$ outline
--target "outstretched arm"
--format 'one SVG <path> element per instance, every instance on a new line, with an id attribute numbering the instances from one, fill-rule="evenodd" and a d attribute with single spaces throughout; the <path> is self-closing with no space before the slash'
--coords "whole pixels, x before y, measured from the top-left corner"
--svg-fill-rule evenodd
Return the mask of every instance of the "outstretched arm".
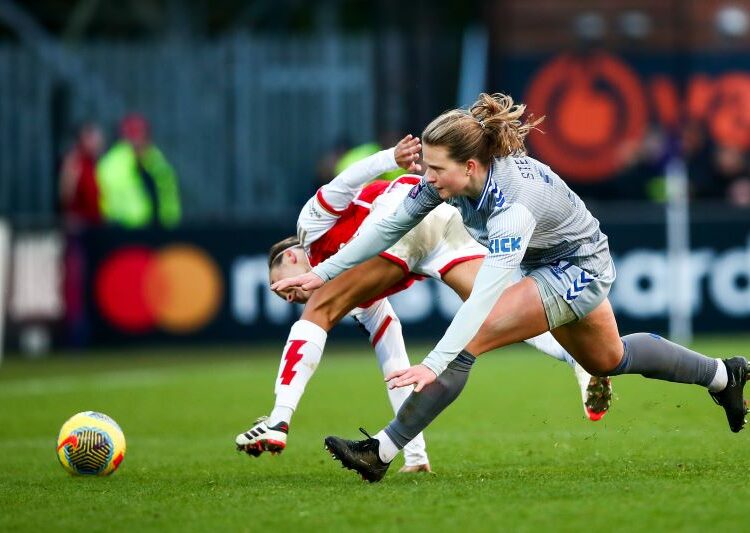
<path id="1" fill-rule="evenodd" d="M 420 139 L 407 134 L 395 147 L 381 151 L 353 164 L 337 176 L 329 183 L 320 188 L 315 195 L 308 200 L 301 210 L 297 222 L 297 234 L 300 242 L 308 253 L 311 245 L 333 227 L 364 185 L 381 174 L 400 167 L 410 171 L 417 171 L 421 169 L 416 162 L 421 148 Z"/>
<path id="2" fill-rule="evenodd" d="M 379 152 L 354 163 L 338 175 L 330 182 L 322 186 L 317 193 L 316 197 L 324 209 L 335 214 L 347 208 L 362 187 L 369 182 L 384 173 L 400 167 L 410 172 L 416 172 L 420 170 L 420 166 L 416 162 L 419 157 L 421 146 L 419 138 L 409 134 L 402 139 L 393 147 Z"/>
<path id="3" fill-rule="evenodd" d="M 503 225 L 490 233 L 490 254 L 485 258 L 477 276 L 470 297 L 462 305 L 442 338 L 421 364 L 406 370 L 395 372 L 387 376 L 390 387 L 398 387 L 416 384 L 415 391 L 419 392 L 423 387 L 436 379 L 468 344 L 477 333 L 504 290 L 513 283 L 515 271 L 524 255 L 535 226 L 535 221 L 528 209 L 518 203 L 502 212 Z M 499 242 L 511 239 L 518 244 L 517 248 L 505 250 L 493 245 L 493 241 Z"/>
<path id="4" fill-rule="evenodd" d="M 437 193 L 427 184 L 424 179 L 414 187 L 392 214 L 373 224 L 367 225 L 358 236 L 353 239 L 337 253 L 315 267 L 307 274 L 281 280 L 271 285 L 272 290 L 279 291 L 291 287 L 299 287 L 306 290 L 312 290 L 321 287 L 325 282 L 387 249 L 421 221 L 430 211 L 442 203 Z"/>
<path id="5" fill-rule="evenodd" d="M 462 305 L 442 338 L 436 346 L 419 365 L 391 373 L 386 378 L 391 388 L 415 385 L 415 392 L 419 392 L 423 387 L 436 379 L 448 365 L 471 340 L 479 330 L 482 324 L 507 286 L 513 282 L 515 268 L 498 268 L 484 264 L 478 274 L 470 297 Z"/>

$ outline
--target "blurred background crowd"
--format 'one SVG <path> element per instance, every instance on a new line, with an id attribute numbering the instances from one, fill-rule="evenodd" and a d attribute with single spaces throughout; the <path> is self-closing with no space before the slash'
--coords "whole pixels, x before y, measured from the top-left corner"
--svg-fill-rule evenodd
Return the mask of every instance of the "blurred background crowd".
<path id="1" fill-rule="evenodd" d="M 429 120 L 445 109 L 470 104 L 480 91 L 508 93 L 546 121 L 529 138 L 529 152 L 550 165 L 581 195 L 606 228 L 643 221 L 657 226 L 623 230 L 636 246 L 648 234 L 651 248 L 661 248 L 668 163 L 678 161 L 686 171 L 693 219 L 704 228 L 727 223 L 738 236 L 720 246 L 745 245 L 750 228 L 750 0 L 509 0 L 377 2 L 354 0 L 125 0 L 0 0 L 0 218 L 9 221 L 12 233 L 8 305 L 12 344 L 46 346 L 49 331 L 14 325 L 52 323 L 60 343 L 87 344 L 108 328 L 130 335 L 155 328 L 157 334 L 209 331 L 224 336 L 232 328 L 212 325 L 216 316 L 229 316 L 249 332 L 288 320 L 272 303 L 249 303 L 241 291 L 257 291 L 255 277 L 237 267 L 240 251 L 211 250 L 220 240 L 232 241 L 251 255 L 293 230 L 297 212 L 308 196 L 352 162 L 393 144 L 405 133 L 419 134 Z M 142 245 L 151 250 L 141 266 L 144 270 L 172 241 L 198 247 L 218 266 L 221 302 L 200 320 L 175 332 L 165 315 L 183 312 L 153 296 L 153 287 L 125 313 L 122 294 L 107 315 L 102 270 L 112 256 Z M 750 315 L 750 267 L 730 279 L 740 299 L 738 321 Z M 657 282 L 641 275 L 633 285 L 646 296 Z M 117 263 L 116 276 L 132 276 L 136 261 Z M 145 313 L 145 329 L 131 326 Z M 642 304 L 622 304 L 636 314 Z M 709 313 L 725 303 L 709 304 Z"/>

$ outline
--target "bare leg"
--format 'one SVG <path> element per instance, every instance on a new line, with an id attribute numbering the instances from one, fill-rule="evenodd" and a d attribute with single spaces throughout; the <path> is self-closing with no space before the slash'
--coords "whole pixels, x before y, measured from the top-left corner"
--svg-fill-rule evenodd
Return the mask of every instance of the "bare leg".
<path id="1" fill-rule="evenodd" d="M 535 282 L 530 278 L 524 278 L 504 291 L 474 338 L 466 347 L 466 351 L 476 356 L 480 355 L 494 349 L 525 340 L 543 333 L 549 329 L 545 311 Z"/>
<path id="2" fill-rule="evenodd" d="M 442 281 L 447 285 L 464 301 L 468 298 L 471 293 L 476 276 L 483 262 L 483 259 L 473 259 L 458 264 L 452 268 L 442 276 Z"/>
<path id="3" fill-rule="evenodd" d="M 276 400 L 268 420 L 260 419 L 249 430 L 238 435 L 235 439 L 237 447 L 256 457 L 266 451 L 279 452 L 285 448 L 289 424 L 308 383 L 318 366 L 324 349 L 328 331 L 357 305 L 374 297 L 403 279 L 404 273 L 400 267 L 380 257 L 376 257 L 343 274 L 313 293 L 305 308 L 301 319 L 292 326 L 282 354 L 275 387 Z M 399 369 L 409 365 L 398 321 L 394 321 L 375 348 L 381 368 L 395 364 Z M 405 391 L 389 391 L 394 408 L 402 404 Z M 426 461 L 423 439 L 417 438 L 415 448 Z M 392 342 L 384 348 L 386 335 L 395 335 L 396 327 L 399 343 Z"/>
<path id="4" fill-rule="evenodd" d="M 589 372 L 596 375 L 605 375 L 617 367 L 622 359 L 623 353 L 623 346 L 611 305 L 606 298 L 596 309 L 580 320 L 566 324 L 555 329 L 552 333 L 561 345 L 578 361 L 581 366 Z"/>
<path id="5" fill-rule="evenodd" d="M 380 461 L 389 462 L 401 448 L 420 432 L 459 395 L 465 384 L 474 358 L 471 354 L 480 354 L 494 348 L 521 341 L 544 332 L 549 329 L 541 298 L 535 282 L 528 277 L 505 289 L 476 336 L 463 351 L 434 382 L 428 385 L 419 393 L 412 393 L 407 399 L 395 418 L 381 431 L 375 437 L 381 444 L 386 443 L 378 450 Z"/>
<path id="6" fill-rule="evenodd" d="M 360 304 L 376 296 L 400 281 L 404 276 L 403 270 L 397 265 L 381 257 L 375 257 L 343 273 L 314 292 L 305 306 L 301 319 L 311 321 L 328 332 L 334 326 L 349 312 Z"/>

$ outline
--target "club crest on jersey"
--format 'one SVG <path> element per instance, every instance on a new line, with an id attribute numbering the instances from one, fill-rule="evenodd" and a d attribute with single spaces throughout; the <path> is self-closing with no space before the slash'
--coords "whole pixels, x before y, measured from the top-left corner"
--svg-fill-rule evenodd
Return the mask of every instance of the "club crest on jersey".
<path id="1" fill-rule="evenodd" d="M 423 189 L 425 185 L 421 182 L 413 186 L 408 195 L 409 195 L 410 198 L 415 199 Z"/>
<path id="2" fill-rule="evenodd" d="M 490 254 L 501 254 L 510 253 L 521 250 L 521 237 L 507 237 L 505 238 L 496 238 L 489 241 L 488 248 Z"/>
<path id="3" fill-rule="evenodd" d="M 557 279 L 562 280 L 565 272 L 574 265 L 567 261 L 562 260 L 558 260 L 547 266 L 552 273 Z"/>

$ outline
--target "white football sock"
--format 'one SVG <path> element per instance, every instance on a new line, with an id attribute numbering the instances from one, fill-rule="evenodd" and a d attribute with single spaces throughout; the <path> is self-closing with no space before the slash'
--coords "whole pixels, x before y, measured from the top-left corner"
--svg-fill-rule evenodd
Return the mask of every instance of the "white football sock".
<path id="1" fill-rule="evenodd" d="M 411 367 L 403 339 L 401 324 L 387 299 L 382 299 L 365 309 L 356 310 L 356 317 L 370 334 L 370 341 L 373 345 L 383 376 L 387 375 L 393 371 Z M 429 463 L 424 436 L 420 433 L 404 447 L 404 461 L 406 466 L 424 465 Z M 413 388 L 402 388 L 390 389 L 386 387 L 387 393 L 395 415 L 411 392 Z"/>
<path id="2" fill-rule="evenodd" d="M 405 350 L 401 329 L 401 323 L 397 320 L 393 320 L 375 346 L 375 350 L 384 376 L 395 370 L 406 368 L 411 366 Z M 429 461 L 426 451 L 426 445 L 424 435 L 420 433 L 404 447 L 404 461 L 406 466 L 426 465 Z M 412 387 L 406 387 L 391 389 L 386 388 L 387 393 L 395 415 L 412 391 Z M 397 349 L 399 344 L 401 349 Z"/>
<path id="3" fill-rule="evenodd" d="M 549 356 L 566 363 L 572 367 L 575 367 L 575 361 L 572 357 L 557 341 L 549 331 L 542 334 L 523 341 Z"/>
<path id="4" fill-rule="evenodd" d="M 382 430 L 372 437 L 379 441 L 379 456 L 381 460 L 386 463 L 389 463 L 398 455 L 399 449 L 388 436 L 385 432 Z"/>
<path id="5" fill-rule="evenodd" d="M 282 421 L 288 424 L 290 423 L 294 410 L 290 407 L 275 405 L 270 414 L 266 423 L 269 427 L 273 427 Z"/>
<path id="6" fill-rule="evenodd" d="M 307 384 L 316 370 L 321 358 L 327 336 L 327 332 L 314 323 L 304 320 L 298 320 L 292 327 L 283 352 L 276 381 L 275 393 L 276 397 L 275 405 L 267 424 L 272 427 L 282 421 L 290 422 L 291 415 L 297 407 Z"/>
<path id="7" fill-rule="evenodd" d="M 708 387 L 709 391 L 715 392 L 719 392 L 726 388 L 728 381 L 728 376 L 726 366 L 721 359 L 717 359 L 717 367 L 716 372 L 711 382 Z"/>

